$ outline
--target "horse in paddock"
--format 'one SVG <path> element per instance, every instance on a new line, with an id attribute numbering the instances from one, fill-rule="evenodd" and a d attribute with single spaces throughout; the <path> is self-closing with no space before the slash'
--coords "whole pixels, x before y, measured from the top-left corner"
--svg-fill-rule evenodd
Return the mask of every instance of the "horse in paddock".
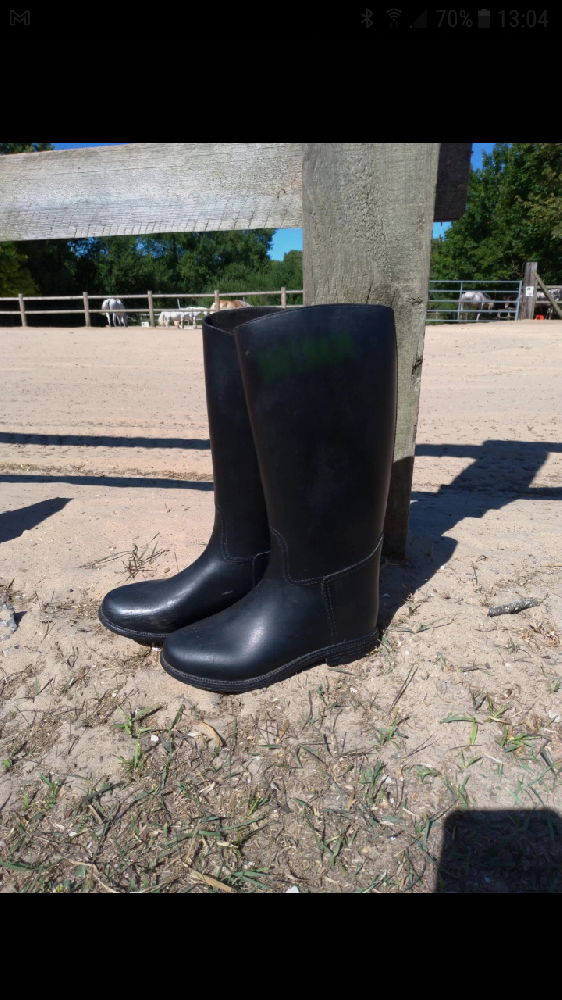
<path id="1" fill-rule="evenodd" d="M 168 328 L 170 324 L 174 325 L 177 321 L 180 328 L 184 330 L 185 317 L 185 313 L 178 311 L 165 311 L 160 314 L 159 321 L 159 325 Z"/>
<path id="2" fill-rule="evenodd" d="M 248 308 L 248 303 L 244 301 L 240 300 L 236 300 L 232 301 L 228 300 L 220 300 L 220 310 L 239 308 Z M 210 313 L 216 313 L 217 311 L 215 302 L 210 310 Z"/>
<path id="3" fill-rule="evenodd" d="M 125 307 L 122 301 L 118 299 L 109 299 L 104 300 L 101 310 L 106 311 L 106 318 L 110 327 L 112 323 L 113 318 L 113 326 L 122 325 L 120 326 L 128 327 L 128 317 L 125 311 Z"/>
<path id="4" fill-rule="evenodd" d="M 465 291 L 461 297 L 461 319 L 464 319 L 465 313 L 477 311 L 476 321 L 479 321 L 486 310 L 493 310 L 495 305 L 494 301 L 487 296 L 484 292 L 470 291 Z"/>
<path id="5" fill-rule="evenodd" d="M 165 311 L 160 314 L 159 321 L 159 325 L 165 327 L 178 323 L 179 328 L 183 330 L 185 327 L 185 321 L 189 320 L 195 327 L 198 316 L 206 314 L 204 309 L 199 310 L 187 308 L 189 309 L 174 311 Z"/>

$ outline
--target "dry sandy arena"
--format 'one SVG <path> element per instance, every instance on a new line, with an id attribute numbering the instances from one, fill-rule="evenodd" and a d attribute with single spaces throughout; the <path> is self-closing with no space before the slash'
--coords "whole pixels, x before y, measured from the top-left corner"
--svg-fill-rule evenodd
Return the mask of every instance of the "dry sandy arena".
<path id="1" fill-rule="evenodd" d="M 562 892 L 562 551 L 560 521 L 562 493 L 562 323 L 473 323 L 427 330 L 407 564 L 384 566 L 381 585 L 382 644 L 378 653 L 338 671 L 321 666 L 263 692 L 220 698 L 178 684 L 161 670 L 158 654 L 107 632 L 97 621 L 98 606 L 107 591 L 125 582 L 173 575 L 201 555 L 213 523 L 213 494 L 200 330 L 94 329 L 0 329 L 0 892 L 452 893 Z M 490 618 L 487 609 L 527 597 L 540 604 L 520 614 Z"/>

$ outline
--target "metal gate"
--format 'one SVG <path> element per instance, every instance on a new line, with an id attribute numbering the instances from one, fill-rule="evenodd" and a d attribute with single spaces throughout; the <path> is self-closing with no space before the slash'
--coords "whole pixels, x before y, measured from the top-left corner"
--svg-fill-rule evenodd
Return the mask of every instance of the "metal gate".
<path id="1" fill-rule="evenodd" d="M 427 323 L 441 323 L 445 324 L 487 320 L 519 320 L 522 287 L 522 281 L 501 281 L 487 282 L 483 281 L 433 280 L 430 284 L 427 319 Z M 479 305 L 462 301 L 464 292 L 482 292 L 487 298 Z"/>

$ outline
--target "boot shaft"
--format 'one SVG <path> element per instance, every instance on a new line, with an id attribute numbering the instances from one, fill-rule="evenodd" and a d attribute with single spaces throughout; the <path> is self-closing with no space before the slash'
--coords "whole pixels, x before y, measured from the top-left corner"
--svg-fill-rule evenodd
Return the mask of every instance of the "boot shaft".
<path id="1" fill-rule="evenodd" d="M 237 325 L 235 338 L 272 533 L 272 554 L 283 555 L 284 570 L 293 581 L 305 581 L 329 576 L 361 563 L 373 555 L 382 537 L 392 467 L 397 414 L 397 350 L 393 310 L 381 306 L 335 305 L 284 311 Z"/>
<path id="2" fill-rule="evenodd" d="M 248 414 L 233 331 L 238 323 L 266 316 L 279 310 L 273 309 L 250 308 L 225 311 L 206 318 L 203 323 L 203 345 L 207 403 L 214 478 L 215 502 L 217 509 L 214 537 L 224 550 L 224 555 L 231 559 L 243 559 L 269 549 L 269 529 L 255 446 Z"/>

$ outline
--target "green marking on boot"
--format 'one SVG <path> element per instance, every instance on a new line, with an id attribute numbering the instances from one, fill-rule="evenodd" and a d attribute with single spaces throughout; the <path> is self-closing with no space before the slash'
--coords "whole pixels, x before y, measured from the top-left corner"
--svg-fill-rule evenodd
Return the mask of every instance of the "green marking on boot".
<path id="1" fill-rule="evenodd" d="M 301 374 L 332 365 L 349 358 L 356 357 L 355 346 L 349 331 L 322 338 L 306 338 L 290 340 L 281 347 L 258 352 L 257 358 L 264 380 L 268 384 L 287 374 Z"/>

